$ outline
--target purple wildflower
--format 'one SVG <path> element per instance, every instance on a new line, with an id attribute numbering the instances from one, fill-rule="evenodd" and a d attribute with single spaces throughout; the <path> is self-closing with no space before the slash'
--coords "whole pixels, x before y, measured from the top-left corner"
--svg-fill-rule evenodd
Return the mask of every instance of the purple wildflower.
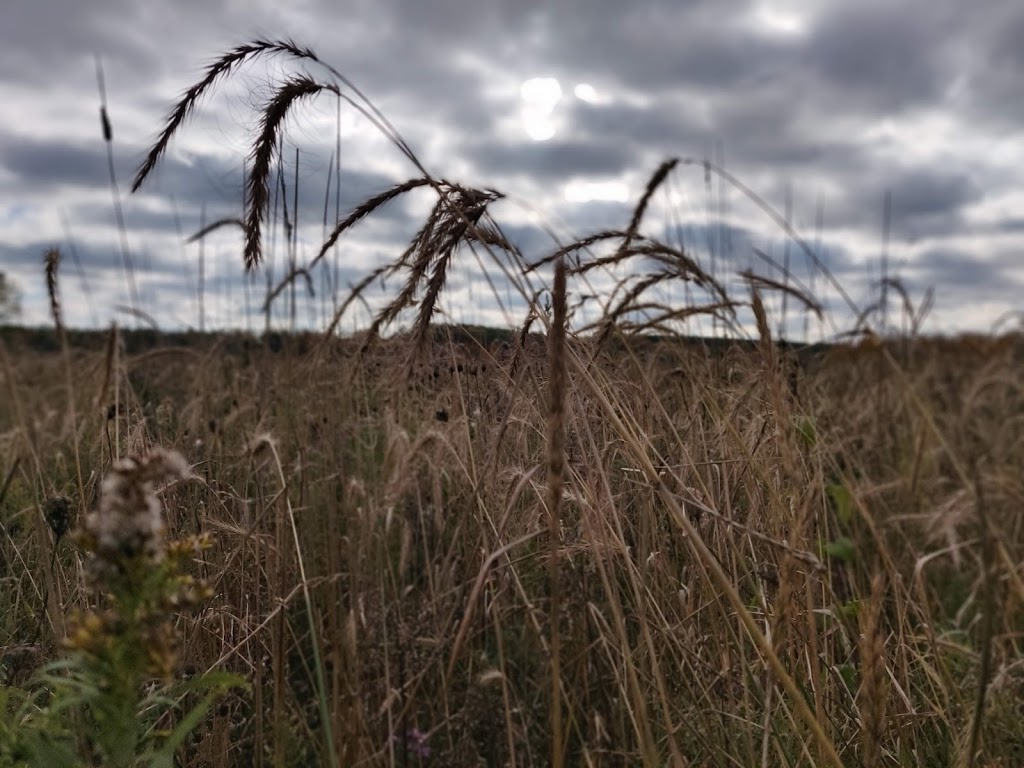
<path id="1" fill-rule="evenodd" d="M 406 746 L 410 753 L 422 760 L 430 757 L 431 749 L 428 743 L 428 734 L 423 732 L 418 727 L 413 727 L 406 732 Z"/>

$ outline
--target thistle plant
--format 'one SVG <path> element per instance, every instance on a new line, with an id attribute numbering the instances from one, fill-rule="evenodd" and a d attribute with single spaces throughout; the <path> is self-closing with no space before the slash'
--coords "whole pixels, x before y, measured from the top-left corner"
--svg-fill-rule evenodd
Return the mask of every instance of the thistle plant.
<path id="1" fill-rule="evenodd" d="M 163 508 L 156 491 L 157 483 L 189 479 L 189 466 L 179 454 L 157 448 L 145 455 L 119 460 L 103 481 L 98 509 L 87 516 L 75 539 L 83 551 L 87 578 L 100 594 L 97 607 L 72 615 L 68 637 L 64 641 L 65 657 L 45 668 L 30 693 L 6 691 L 0 707 L 0 759 L 0 766 L 173 766 L 175 750 L 194 729 L 217 696 L 242 682 L 233 675 L 210 672 L 188 682 L 174 678 L 178 643 L 173 621 L 180 611 L 197 606 L 212 595 L 209 586 L 187 574 L 188 562 L 212 545 L 205 534 L 168 542 L 164 535 Z M 185 702 L 192 706 L 179 715 Z"/>

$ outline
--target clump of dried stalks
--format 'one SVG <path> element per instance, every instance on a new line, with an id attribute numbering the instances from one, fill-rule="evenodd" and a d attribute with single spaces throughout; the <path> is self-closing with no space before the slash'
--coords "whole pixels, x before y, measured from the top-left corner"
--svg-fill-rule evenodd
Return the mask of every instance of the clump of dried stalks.
<path id="1" fill-rule="evenodd" d="M 473 189 L 431 176 L 395 128 L 349 80 L 325 63 L 312 51 L 287 40 L 259 40 L 237 47 L 209 65 L 204 77 L 186 92 L 170 114 L 164 128 L 136 175 L 132 189 L 137 190 L 154 170 L 175 133 L 213 85 L 248 60 L 267 55 L 282 55 L 323 68 L 330 78 L 321 81 L 305 73 L 287 77 L 274 90 L 260 113 L 260 125 L 249 154 L 244 216 L 215 222 L 194 235 L 196 240 L 225 225 L 239 225 L 244 233 L 243 262 L 251 270 L 262 262 L 264 221 L 270 204 L 275 165 L 279 162 L 284 122 L 297 103 L 326 92 L 334 95 L 368 118 L 422 174 L 365 200 L 335 225 L 315 256 L 307 265 L 294 268 L 267 296 L 265 308 L 295 279 L 306 278 L 345 232 L 389 202 L 420 188 L 431 187 L 438 199 L 406 250 L 394 262 L 371 272 L 342 303 L 328 329 L 332 334 L 343 313 L 376 281 L 399 273 L 405 276 L 399 293 L 376 314 L 365 340 L 370 344 L 408 308 L 417 307 L 412 337 L 419 352 L 429 340 L 428 331 L 457 248 L 481 246 L 496 259 L 496 250 L 508 255 L 524 274 L 609 241 L 619 241 L 611 253 L 582 262 L 579 258 L 569 274 L 584 279 L 591 270 L 609 269 L 633 259 L 644 262 L 636 277 L 619 285 L 608 300 L 597 324 L 579 329 L 583 334 L 597 329 L 599 342 L 605 343 L 614 331 L 636 334 L 673 330 L 673 324 L 698 315 L 712 315 L 731 325 L 742 302 L 731 301 L 723 286 L 682 249 L 643 235 L 640 226 L 654 196 L 671 172 L 683 161 L 672 159 L 662 163 L 651 177 L 626 228 L 582 237 L 529 264 L 487 212 L 489 205 L 503 197 L 498 191 Z M 711 299 L 707 304 L 677 308 L 642 299 L 654 288 L 669 281 L 690 282 L 705 290 Z"/>

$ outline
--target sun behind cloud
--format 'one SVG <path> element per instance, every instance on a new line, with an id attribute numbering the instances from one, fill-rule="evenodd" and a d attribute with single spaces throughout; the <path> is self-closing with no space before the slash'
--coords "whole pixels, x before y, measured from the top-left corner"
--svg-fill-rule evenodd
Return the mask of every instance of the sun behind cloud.
<path id="1" fill-rule="evenodd" d="M 533 141 L 546 141 L 554 137 L 558 127 L 555 117 L 555 109 L 562 98 L 562 89 L 558 80 L 550 77 L 535 77 L 523 82 L 520 91 L 522 103 L 522 121 L 525 132 Z"/>

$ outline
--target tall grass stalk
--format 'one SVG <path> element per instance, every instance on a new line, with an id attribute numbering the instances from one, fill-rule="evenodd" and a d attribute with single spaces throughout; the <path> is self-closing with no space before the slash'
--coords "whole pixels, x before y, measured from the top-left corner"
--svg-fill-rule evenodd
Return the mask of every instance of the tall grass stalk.
<path id="1" fill-rule="evenodd" d="M 560 563 L 562 546 L 561 513 L 565 467 L 566 402 L 568 389 L 566 336 L 567 306 L 566 265 L 562 256 L 555 264 L 555 273 L 552 294 L 552 318 L 548 336 L 549 356 L 549 402 L 547 443 L 548 569 L 550 596 L 550 666 L 551 688 L 551 765 L 555 768 L 564 766 L 564 750 L 561 657 L 562 592 Z"/>

